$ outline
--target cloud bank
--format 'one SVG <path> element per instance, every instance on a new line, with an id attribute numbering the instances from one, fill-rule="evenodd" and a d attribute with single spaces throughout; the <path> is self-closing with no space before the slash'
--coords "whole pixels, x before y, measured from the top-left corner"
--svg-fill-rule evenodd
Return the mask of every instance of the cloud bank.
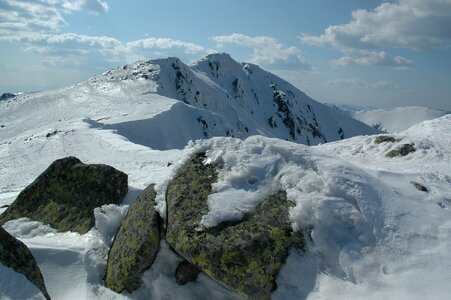
<path id="1" fill-rule="evenodd" d="M 446 49 L 451 47 L 451 4 L 451 0 L 400 0 L 396 1 L 385 1 L 373 10 L 360 9 L 352 12 L 352 19 L 348 24 L 335 25 L 327 27 L 323 34 L 317 36 L 303 34 L 300 38 L 302 42 L 310 45 L 335 49 L 340 51 L 346 55 L 332 62 L 336 65 L 350 65 L 348 64 L 407 66 L 413 63 L 410 59 L 399 56 L 392 56 L 386 53 L 383 49 L 396 49 L 400 48 L 414 50 Z"/>
<path id="2" fill-rule="evenodd" d="M 301 70 L 311 70 L 312 68 L 305 60 L 300 50 L 295 47 L 288 47 L 279 42 L 278 40 L 272 37 L 264 36 L 259 36 L 253 37 L 237 33 L 227 35 L 215 36 L 211 39 L 216 42 L 219 48 L 223 48 L 228 44 L 232 44 L 248 48 L 252 50 L 252 54 L 249 61 L 256 64 L 267 65 L 271 65 L 283 68 L 295 68 Z"/>

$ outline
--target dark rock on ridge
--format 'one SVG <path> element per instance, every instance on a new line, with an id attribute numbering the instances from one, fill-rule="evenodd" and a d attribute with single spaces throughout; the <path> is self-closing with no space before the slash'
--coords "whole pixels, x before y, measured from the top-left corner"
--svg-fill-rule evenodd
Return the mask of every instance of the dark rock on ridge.
<path id="1" fill-rule="evenodd" d="M 418 190 L 423 192 L 427 192 L 425 193 L 429 192 L 427 188 L 422 184 L 412 181 L 409 182 Z"/>
<path id="2" fill-rule="evenodd" d="M 395 142 L 395 138 L 391 136 L 381 135 L 382 136 L 377 136 L 374 140 L 374 142 L 375 144 L 379 144 L 387 142 L 391 142 L 391 143 Z"/>
<path id="3" fill-rule="evenodd" d="M 414 144 L 403 144 L 399 149 L 395 149 L 388 152 L 385 156 L 390 158 L 397 157 L 402 156 L 400 157 L 406 156 L 410 153 L 415 152 L 416 150 L 414 146 Z"/>
<path id="4" fill-rule="evenodd" d="M 89 231 L 95 222 L 93 209 L 105 204 L 120 204 L 128 190 L 128 175 L 110 166 L 99 164 L 88 165 L 83 163 L 75 157 L 67 157 L 55 161 L 33 182 L 22 191 L 11 205 L 0 217 L 0 224 L 13 219 L 25 217 L 48 224 L 60 231 L 73 231 L 83 234 Z"/>

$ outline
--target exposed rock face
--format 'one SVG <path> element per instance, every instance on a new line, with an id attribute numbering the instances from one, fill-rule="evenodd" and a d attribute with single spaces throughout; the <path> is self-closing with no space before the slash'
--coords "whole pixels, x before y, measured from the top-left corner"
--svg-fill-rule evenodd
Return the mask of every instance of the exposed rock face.
<path id="1" fill-rule="evenodd" d="M 6 92 L 8 93 L 3 93 L 0 97 L 0 101 L 12 98 L 16 96 L 17 95 L 12 93 Z"/>
<path id="2" fill-rule="evenodd" d="M 386 157 L 392 158 L 395 157 L 404 156 L 408 155 L 408 154 L 416 151 L 414 144 L 403 144 L 399 149 L 395 149 L 390 151 L 387 153 L 386 152 Z"/>
<path id="3" fill-rule="evenodd" d="M 183 285 L 189 282 L 197 281 L 196 280 L 198 276 L 198 275 L 201 271 L 195 266 L 188 262 L 189 261 L 183 260 L 177 267 L 175 275 L 177 283 L 180 285 Z"/>
<path id="4" fill-rule="evenodd" d="M 37 287 L 41 290 L 46 299 L 51 299 L 46 289 L 43 277 L 35 259 L 26 245 L 12 236 L 0 226 L 0 263 L 22 274 Z"/>
<path id="5" fill-rule="evenodd" d="M 158 250 L 160 238 L 158 215 L 154 208 L 156 194 L 154 190 L 154 185 L 149 185 L 131 205 L 127 214 L 122 223 L 113 243 L 109 254 L 105 279 L 106 286 L 119 293 L 125 290 L 132 292 L 141 286 L 141 277 L 145 270 L 151 266 Z"/>
<path id="6" fill-rule="evenodd" d="M 22 191 L 14 202 L 0 217 L 0 224 L 12 219 L 25 217 L 48 224 L 60 231 L 74 231 L 83 234 L 89 231 L 95 221 L 93 212 L 94 208 L 106 204 L 119 204 L 128 190 L 127 174 L 106 165 L 90 165 L 84 164 L 78 159 L 74 157 L 67 157 L 55 161 L 32 183 Z"/>
<path id="7" fill-rule="evenodd" d="M 215 227 L 204 230 L 199 229 L 200 218 L 208 212 L 207 196 L 211 193 L 211 184 L 217 180 L 217 172 L 214 166 L 203 164 L 203 155 L 198 155 L 183 166 L 168 187 L 166 196 L 167 206 L 167 242 L 181 255 L 208 275 L 241 295 L 251 299 L 270 299 L 272 291 L 276 288 L 275 279 L 287 256 L 292 247 L 303 248 L 304 242 L 302 234 L 293 232 L 288 214 L 289 202 L 286 197 L 286 193 L 282 191 L 266 199 L 258 206 L 253 214 L 247 216 L 238 222 L 224 222 Z"/>
<path id="8" fill-rule="evenodd" d="M 427 188 L 422 184 L 412 181 L 409 182 L 418 190 L 423 192 L 427 192 L 425 193 L 429 192 Z"/>
<path id="9" fill-rule="evenodd" d="M 391 143 L 395 142 L 395 138 L 391 136 L 380 135 L 382 136 L 378 136 L 374 139 L 374 143 L 377 144 L 379 144 L 387 142 L 391 142 Z"/>

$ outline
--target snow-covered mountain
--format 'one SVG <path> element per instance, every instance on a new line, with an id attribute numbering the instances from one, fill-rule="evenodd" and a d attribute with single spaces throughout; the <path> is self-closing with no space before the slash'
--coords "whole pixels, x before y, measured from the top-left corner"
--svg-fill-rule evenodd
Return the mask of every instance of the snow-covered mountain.
<path id="1" fill-rule="evenodd" d="M 191 66 L 186 65 L 176 58 L 170 58 L 139 62 L 111 70 L 78 85 L 78 89 L 87 86 L 98 90 L 109 89 L 113 86 L 117 89 L 124 89 L 124 85 L 134 84 L 135 91 L 127 90 L 127 96 L 133 93 L 144 101 L 157 95 L 180 101 L 155 118 L 147 118 L 131 122 L 118 122 L 108 121 L 104 128 L 116 129 L 121 134 L 139 143 L 159 148 L 182 148 L 188 140 L 216 136 L 228 136 L 241 138 L 257 134 L 284 139 L 310 145 L 346 138 L 361 134 L 376 133 L 372 129 L 313 100 L 287 82 L 255 65 L 235 62 L 228 54 L 212 54 Z M 147 132 L 137 132 L 135 128 L 139 124 L 141 128 L 146 128 Z M 164 128 L 159 124 L 173 124 Z M 156 134 L 160 137 L 155 141 Z"/>
<path id="2" fill-rule="evenodd" d="M 295 228 L 303 227 L 308 233 L 307 252 L 292 252 L 277 277 L 277 288 L 272 299 L 381 299 L 385 298 L 408 299 L 447 299 L 450 295 L 451 229 L 450 148 L 451 115 L 420 123 L 406 131 L 391 135 L 391 141 L 375 144 L 375 136 L 359 136 L 342 140 L 342 128 L 344 137 L 374 132 L 368 127 L 315 102 L 281 79 L 251 64 L 238 64 L 225 55 L 211 55 L 190 68 L 174 58 L 135 63 L 111 70 L 70 87 L 52 91 L 24 94 L 0 101 L 0 213 L 13 202 L 17 195 L 55 160 L 67 156 L 76 156 L 86 163 L 108 164 L 128 174 L 129 192 L 121 205 L 106 205 L 95 209 L 95 226 L 87 233 L 59 232 L 47 225 L 24 218 L 7 222 L 3 227 L 29 247 L 41 270 L 50 296 L 55 299 L 239 299 L 235 295 L 202 273 L 196 282 L 181 286 L 176 283 L 173 272 L 181 260 L 162 239 L 154 265 L 144 273 L 142 287 L 132 293 L 117 294 L 105 287 L 103 280 L 109 247 L 128 206 L 142 190 L 152 183 L 156 183 L 158 210 L 164 212 L 166 186 L 181 165 L 195 152 L 205 151 L 209 162 L 221 161 L 224 165 L 215 185 L 215 205 L 205 217 L 206 225 L 220 215 L 225 221 L 253 208 L 262 196 L 282 188 L 295 206 L 290 211 L 290 220 Z M 37 289 L 24 285 L 25 279 L 4 266 L 0 266 L 0 298 L 42 299 Z M 388 151 L 400 149 L 405 144 L 413 145 L 415 151 L 403 157 L 387 158 Z M 298 143 L 323 144 L 324 140 L 337 141 L 310 147 Z M 422 184 L 428 191 L 417 190 L 414 183 Z M 234 199 L 222 206 L 220 199 Z M 196 143 L 188 140 L 204 138 Z"/>
<path id="3" fill-rule="evenodd" d="M 443 110 L 433 109 L 424 107 L 414 106 L 407 106 L 405 107 L 399 107 L 383 109 L 345 109 L 352 117 L 370 126 L 376 126 L 385 131 L 390 132 L 399 132 L 407 129 L 410 127 L 423 121 L 434 119 L 451 113 Z"/>
<path id="4" fill-rule="evenodd" d="M 364 124 L 315 101 L 287 82 L 255 65 L 245 63 L 239 64 L 227 54 L 212 54 L 192 66 L 186 65 L 176 58 L 169 58 L 138 62 L 113 69 L 69 87 L 52 91 L 23 94 L 4 101 L 3 111 L 7 115 L 16 110 L 23 111 L 24 107 L 43 117 L 39 123 L 46 126 L 65 118 L 80 119 L 84 116 L 87 123 L 96 128 L 116 130 L 121 135 L 136 143 L 159 149 L 183 148 L 189 140 L 219 136 L 228 136 L 242 138 L 256 134 L 288 140 L 310 145 L 333 141 L 362 134 L 373 134 L 375 130 Z M 9 127 L 14 126 L 15 121 L 7 118 L 2 121 L 11 124 L 3 124 Z"/>

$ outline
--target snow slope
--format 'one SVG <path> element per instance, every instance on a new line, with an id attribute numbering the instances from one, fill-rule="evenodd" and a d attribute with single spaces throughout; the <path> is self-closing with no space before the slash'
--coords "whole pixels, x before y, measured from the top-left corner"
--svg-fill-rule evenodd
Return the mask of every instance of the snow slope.
<path id="1" fill-rule="evenodd" d="M 360 121 L 371 126 L 375 124 L 380 124 L 385 131 L 392 132 L 397 132 L 405 130 L 414 125 L 426 120 L 429 120 L 443 116 L 450 112 L 423 107 L 413 106 L 408 106 L 404 107 L 398 107 L 387 109 L 382 109 L 360 110 L 350 112 L 351 116 Z"/>
<path id="2" fill-rule="evenodd" d="M 290 213 L 294 228 L 308 232 L 309 250 L 305 253 L 292 252 L 279 276 L 274 299 L 347 299 L 351 298 L 444 299 L 450 296 L 451 236 L 450 210 L 451 202 L 451 140 L 451 115 L 428 121 L 394 135 L 399 140 L 394 144 L 373 144 L 374 136 L 361 136 L 311 147 L 282 140 L 291 139 L 289 128 L 282 124 L 289 111 L 279 111 L 273 96 L 277 95 L 306 112 L 309 104 L 314 114 L 307 113 L 295 126 L 305 125 L 295 142 L 321 143 L 323 138 L 312 133 L 319 128 L 328 141 L 340 139 L 335 127 L 339 123 L 345 134 L 359 129 L 360 124 L 310 101 L 298 91 L 292 91 L 295 96 L 287 96 L 289 84 L 278 81 L 256 66 L 235 64 L 223 55 L 209 57 L 190 68 L 173 59 L 137 63 L 110 71 L 64 89 L 22 95 L 0 102 L 0 171 L 0 207 L 11 203 L 17 195 L 56 159 L 71 155 L 78 157 L 84 162 L 109 164 L 129 175 L 129 193 L 121 206 L 110 205 L 95 209 L 96 225 L 88 234 L 60 233 L 38 222 L 22 219 L 7 222 L 3 227 L 28 245 L 40 266 L 50 295 L 56 299 L 238 299 L 235 295 L 203 275 L 194 283 L 178 287 L 173 275 L 180 258 L 162 241 L 155 264 L 144 274 L 142 287 L 132 294 L 117 294 L 103 287 L 102 279 L 108 250 L 115 231 L 129 204 L 149 183 L 156 183 L 159 211 L 164 212 L 164 189 L 173 174 L 194 151 L 206 151 L 211 163 L 223 161 L 225 165 L 210 201 L 211 210 L 201 224 L 207 227 L 223 220 L 240 218 L 242 211 L 252 210 L 262 197 L 282 187 L 296 204 Z M 237 84 L 247 94 L 266 80 L 273 80 L 278 88 L 269 86 L 256 92 L 263 106 L 250 105 L 246 100 L 233 96 L 234 80 L 227 71 L 234 67 L 241 69 Z M 412 142 L 418 150 L 403 158 L 388 159 L 383 155 L 392 148 Z M 173 62 L 184 77 L 193 81 L 191 92 L 181 80 L 186 95 L 174 86 L 178 74 Z M 230 137 L 221 137 L 195 142 L 189 140 L 231 133 L 236 137 L 244 138 L 255 133 L 261 134 L 242 140 Z M 2 297 L 20 294 L 18 283 L 3 291 Z M 417 191 L 409 181 L 421 182 L 429 189 L 428 193 Z M 278 127 L 272 128 L 265 118 L 275 118 Z M 198 86 L 198 104 L 193 100 Z M 249 70 L 258 77 L 245 76 Z M 0 271 L 11 277 L 10 269 Z M 218 205 L 225 198 L 233 200 Z M 165 67 L 174 71 L 161 72 Z M 29 299 L 36 294 L 30 290 Z M 315 128 L 314 115 L 319 126 Z"/>
<path id="3" fill-rule="evenodd" d="M 53 144 L 74 141 L 65 151 L 98 161 L 112 164 L 131 175 L 131 190 L 123 206 L 108 205 L 96 210 L 96 226 L 88 234 L 59 233 L 45 225 L 25 219 L 7 222 L 5 229 L 29 245 L 41 268 L 50 294 L 56 299 L 203 299 L 210 298 L 237 299 L 234 295 L 203 275 L 197 283 L 179 287 L 172 276 L 179 259 L 163 241 L 155 265 L 143 276 L 144 286 L 134 293 L 118 295 L 103 287 L 102 278 L 107 253 L 114 233 L 130 202 L 148 182 L 157 182 L 160 202 L 158 208 L 164 212 L 164 186 L 175 171 L 193 152 L 207 151 L 208 163 L 221 162 L 224 166 L 214 187 L 215 193 L 209 198 L 211 210 L 205 217 L 202 225 L 207 227 L 224 220 L 239 219 L 243 212 L 252 210 L 263 197 L 281 188 L 287 190 L 288 197 L 296 203 L 290 214 L 294 229 L 306 231 L 308 238 L 308 251 L 291 253 L 277 280 L 278 289 L 273 295 L 273 299 L 340 299 L 361 298 L 370 299 L 393 298 L 399 299 L 448 298 L 451 293 L 449 282 L 451 266 L 451 214 L 449 208 L 451 204 L 451 142 L 449 135 L 451 128 L 451 115 L 425 122 L 395 136 L 399 140 L 394 144 L 373 144 L 374 136 L 364 136 L 312 147 L 260 136 L 251 137 L 243 141 L 232 138 L 217 138 L 190 143 L 186 149 L 159 151 L 149 149 L 122 139 L 111 131 L 91 128 L 81 121 L 80 134 L 55 136 L 54 141 L 49 138 L 47 148 L 37 141 L 29 146 L 28 153 L 30 160 L 49 159 L 62 150 Z M 384 153 L 404 143 L 415 143 L 417 151 L 403 158 L 386 158 Z M 19 164 L 20 160 L 11 160 L 4 170 L 18 183 L 26 184 L 16 178 L 30 178 Z M 410 181 L 422 183 L 429 189 L 428 193 L 416 190 Z M 35 173 L 39 165 L 29 164 L 27 170 Z M 165 166 L 168 161 L 177 162 L 172 166 Z M 1 159 L 5 166 L 9 160 Z"/>

